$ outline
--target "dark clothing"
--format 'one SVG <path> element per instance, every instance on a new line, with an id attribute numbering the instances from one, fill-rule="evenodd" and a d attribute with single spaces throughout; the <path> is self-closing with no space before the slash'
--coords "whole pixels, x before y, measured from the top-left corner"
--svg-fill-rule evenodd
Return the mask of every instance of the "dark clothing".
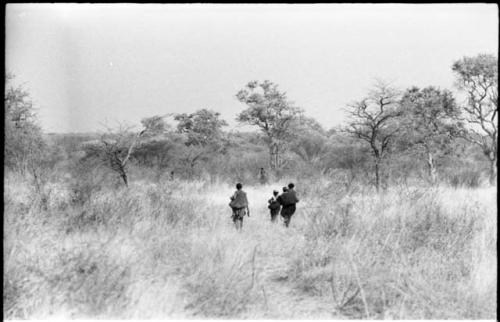
<path id="1" fill-rule="evenodd" d="M 291 205 L 283 206 L 281 210 L 281 214 L 283 217 L 288 216 L 292 216 L 296 210 L 296 205 L 294 204 Z"/>
<path id="2" fill-rule="evenodd" d="M 275 222 L 278 214 L 279 214 L 281 206 L 277 198 L 273 197 L 268 201 L 269 205 L 268 208 L 270 209 L 271 219 L 272 222 Z"/>
<path id="3" fill-rule="evenodd" d="M 278 215 L 280 212 L 280 208 L 276 208 L 278 209 L 272 209 L 270 210 L 271 220 L 272 222 L 276 222 Z"/>
<path id="4" fill-rule="evenodd" d="M 299 200 L 296 195 L 296 193 L 293 189 L 289 189 L 288 191 L 281 194 L 278 198 L 281 205 L 284 206 L 295 204 L 298 202 L 299 202 Z"/>
<path id="5" fill-rule="evenodd" d="M 300 201 L 299 200 L 296 195 L 296 193 L 293 189 L 289 189 L 288 191 L 281 194 L 278 198 L 278 200 L 282 206 L 281 213 L 280 213 L 284 220 L 284 223 L 286 227 L 288 227 L 292 216 L 295 213 L 296 209 L 296 203 Z"/>
<path id="6" fill-rule="evenodd" d="M 278 198 L 273 197 L 272 198 L 268 200 L 269 205 L 268 208 L 272 210 L 275 209 L 279 209 L 281 206 L 280 202 L 276 199 Z"/>
<path id="7" fill-rule="evenodd" d="M 283 206 L 283 207 L 281 210 L 281 216 L 283 217 L 285 226 L 288 227 L 292 216 L 295 213 L 296 209 L 296 205 L 294 204 L 290 204 L 292 205 Z"/>

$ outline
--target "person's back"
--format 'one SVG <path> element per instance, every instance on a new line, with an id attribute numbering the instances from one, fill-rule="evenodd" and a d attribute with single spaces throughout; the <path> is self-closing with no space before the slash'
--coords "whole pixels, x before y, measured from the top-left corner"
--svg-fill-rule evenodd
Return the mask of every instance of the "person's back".
<path id="1" fill-rule="evenodd" d="M 267 176 L 265 172 L 264 168 L 261 168 L 259 172 L 259 182 L 262 184 L 266 184 L 267 182 Z"/>
<path id="2" fill-rule="evenodd" d="M 299 202 L 299 200 L 297 196 L 296 191 L 295 192 L 294 188 L 289 188 L 287 194 L 288 192 L 288 202 L 292 204 L 295 204 Z"/>
<path id="3" fill-rule="evenodd" d="M 281 206 L 281 205 L 278 199 L 278 191 L 274 190 L 276 191 L 273 191 L 273 196 L 272 198 L 268 200 L 269 205 L 268 208 L 270 209 L 271 221 L 274 222 L 275 222 L 276 218 L 279 213 Z"/>
<path id="4" fill-rule="evenodd" d="M 234 194 L 231 199 L 231 203 L 230 204 L 231 208 L 239 209 L 241 208 L 245 208 L 248 206 L 248 202 L 246 193 L 242 190 L 236 190 Z"/>
<path id="5" fill-rule="evenodd" d="M 287 187 L 283 187 L 282 190 L 283 191 L 282 194 L 281 194 L 277 197 L 277 201 L 281 204 L 279 205 L 284 205 L 283 199 L 282 197 L 288 190 L 288 188 Z"/>
<path id="6" fill-rule="evenodd" d="M 291 219 L 291 216 L 295 213 L 296 209 L 296 204 L 299 200 L 296 193 L 294 189 L 294 184 L 290 183 L 286 192 L 285 191 L 280 195 L 279 200 L 282 206 L 281 215 L 284 219 L 284 223 L 286 227 L 288 227 Z"/>
<path id="7" fill-rule="evenodd" d="M 242 184 L 238 183 L 236 186 L 237 189 L 235 193 L 230 197 L 231 201 L 229 204 L 233 211 L 232 218 L 235 225 L 237 229 L 242 229 L 243 217 L 246 215 L 250 216 L 249 211 L 247 198 L 246 194 L 242 189 Z"/>
<path id="8" fill-rule="evenodd" d="M 292 189 L 287 189 L 289 190 L 285 192 L 280 195 L 281 199 L 281 204 L 284 206 L 288 206 L 294 204 L 295 204 L 299 201 L 297 197 L 296 192 Z"/>

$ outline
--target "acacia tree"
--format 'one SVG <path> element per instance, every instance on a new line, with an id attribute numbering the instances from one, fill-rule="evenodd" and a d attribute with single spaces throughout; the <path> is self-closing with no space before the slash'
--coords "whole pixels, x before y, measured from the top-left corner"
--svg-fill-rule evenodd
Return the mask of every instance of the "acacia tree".
<path id="1" fill-rule="evenodd" d="M 141 122 L 145 130 L 145 131 L 138 143 L 134 149 L 132 155 L 133 159 L 143 165 L 151 166 L 156 168 L 157 177 L 159 180 L 167 167 L 172 167 L 175 162 L 176 157 L 179 153 L 180 147 L 183 144 L 181 135 L 173 132 L 171 126 L 163 119 L 171 114 L 160 116 L 154 116 L 142 119 Z"/>
<path id="2" fill-rule="evenodd" d="M 497 129 L 498 117 L 497 113 L 498 107 L 498 61 L 496 56 L 485 54 L 481 54 L 474 57 L 465 57 L 457 61 L 453 64 L 452 69 L 456 75 L 458 88 L 466 92 L 467 96 L 467 102 L 461 107 L 464 115 L 463 119 L 469 123 L 467 130 L 460 133 L 461 137 L 479 146 L 490 163 L 489 179 L 491 184 L 494 184 L 497 172 Z"/>
<path id="3" fill-rule="evenodd" d="M 349 125 L 342 130 L 353 136 L 368 143 L 374 158 L 374 163 L 375 185 L 378 192 L 380 189 L 380 170 L 382 162 L 390 150 L 390 147 L 397 133 L 401 128 L 398 120 L 402 114 L 400 107 L 400 92 L 388 84 L 378 80 L 371 92 L 363 99 L 350 105 L 348 109 Z"/>
<path id="4" fill-rule="evenodd" d="M 239 101 L 249 106 L 236 117 L 238 122 L 256 126 L 265 134 L 270 156 L 269 163 L 271 169 L 276 169 L 282 167 L 285 163 L 281 157 L 285 151 L 290 140 L 292 132 L 289 125 L 302 111 L 291 102 L 287 100 L 286 93 L 278 91 L 278 85 L 266 80 L 262 82 L 254 81 L 248 83 L 245 88 L 239 91 L 236 96 Z"/>
<path id="5" fill-rule="evenodd" d="M 293 132 L 290 146 L 290 150 L 299 156 L 302 160 L 315 167 L 320 166 L 320 161 L 327 151 L 327 137 L 326 132 L 321 125 L 313 118 L 302 116 L 292 122 L 290 126 Z"/>
<path id="6" fill-rule="evenodd" d="M 53 165 L 52 155 L 49 151 L 49 147 L 43 138 L 42 128 L 37 124 L 37 118 L 29 92 L 22 86 L 13 86 L 14 75 L 10 74 L 5 74 L 5 86 L 4 99 L 5 127 L 4 164 L 6 169 L 29 175 L 33 181 L 34 186 L 37 192 L 41 193 L 44 185 L 50 175 L 48 172 L 50 165 Z"/>
<path id="7" fill-rule="evenodd" d="M 189 114 L 184 113 L 175 115 L 174 119 L 179 122 L 177 126 L 177 132 L 186 134 L 188 139 L 185 145 L 201 145 L 205 146 L 208 145 L 219 144 L 223 136 L 222 129 L 223 126 L 227 126 L 227 122 L 220 118 L 220 113 L 206 109 L 201 109 L 193 113 Z"/>
<path id="8" fill-rule="evenodd" d="M 431 183 L 436 183 L 437 175 L 435 161 L 435 155 L 447 149 L 455 133 L 457 133 L 459 128 L 454 119 L 460 114 L 454 98 L 451 92 L 447 90 L 440 90 L 431 86 L 423 89 L 416 87 L 412 87 L 405 92 L 401 101 L 401 105 L 405 112 L 404 123 L 404 132 L 403 134 L 405 145 L 418 149 L 422 149 L 426 156 L 426 162 Z"/>
<path id="9" fill-rule="evenodd" d="M 201 109 L 193 113 L 189 114 L 184 113 L 175 115 L 174 119 L 178 121 L 177 132 L 186 136 L 185 147 L 180 158 L 184 165 L 188 165 L 189 176 L 194 175 L 195 166 L 199 161 L 207 159 L 210 154 L 223 151 L 225 144 L 225 139 L 222 127 L 227 126 L 227 122 L 220 118 L 220 113 L 206 109 Z"/>
<path id="10" fill-rule="evenodd" d="M 6 83 L 4 97 L 5 127 L 4 163 L 7 168 L 24 173 L 28 170 L 30 163 L 36 162 L 36 157 L 45 146 L 45 142 L 43 141 L 41 128 L 38 126 L 36 116 L 29 92 L 21 86 L 15 86 L 11 83 L 15 77 L 11 74 L 5 74 L 5 81 Z"/>
<path id="11" fill-rule="evenodd" d="M 119 175 L 125 185 L 128 186 L 128 173 L 127 166 L 130 159 L 139 140 L 147 132 L 147 128 L 137 133 L 131 132 L 132 126 L 124 126 L 120 124 L 117 130 L 115 131 L 107 127 L 107 132 L 103 133 L 98 140 L 91 141 L 82 143 L 82 147 L 85 152 L 85 155 L 83 161 L 95 160 L 96 158 L 102 164 Z"/>

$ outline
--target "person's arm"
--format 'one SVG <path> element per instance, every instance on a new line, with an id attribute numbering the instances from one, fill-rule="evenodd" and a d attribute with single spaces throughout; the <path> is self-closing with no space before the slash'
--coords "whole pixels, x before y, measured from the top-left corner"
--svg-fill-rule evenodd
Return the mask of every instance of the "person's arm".
<path id="1" fill-rule="evenodd" d="M 250 217 L 250 213 L 248 199 L 246 193 L 244 193 L 244 200 L 246 204 L 247 213 L 248 217 Z"/>

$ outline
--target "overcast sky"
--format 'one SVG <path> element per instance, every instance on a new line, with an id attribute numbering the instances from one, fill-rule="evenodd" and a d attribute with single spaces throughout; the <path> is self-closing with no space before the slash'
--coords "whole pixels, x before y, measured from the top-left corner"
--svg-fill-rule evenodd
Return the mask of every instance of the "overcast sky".
<path id="1" fill-rule="evenodd" d="M 16 75 L 16 81 L 28 88 L 36 105 L 42 126 L 47 132 L 82 132 L 102 129 L 102 121 L 112 125 L 117 121 L 138 125 L 141 118 L 160 114 L 191 112 L 205 107 L 220 112 L 233 128 L 240 129 L 234 118 L 245 107 L 235 99 L 235 94 L 251 80 L 269 80 L 278 84 L 280 89 L 287 92 L 289 98 L 327 128 L 341 124 L 344 118 L 342 110 L 347 104 L 364 96 L 376 77 L 392 81 L 400 88 L 431 85 L 453 89 L 452 62 L 463 57 L 483 53 L 498 54 L 498 8 L 492 4 L 407 5 L 400 4 L 263 5 L 150 5 L 118 4 L 107 5 L 71 4 L 11 4 L 7 6 L 6 29 L 6 69 Z"/>

